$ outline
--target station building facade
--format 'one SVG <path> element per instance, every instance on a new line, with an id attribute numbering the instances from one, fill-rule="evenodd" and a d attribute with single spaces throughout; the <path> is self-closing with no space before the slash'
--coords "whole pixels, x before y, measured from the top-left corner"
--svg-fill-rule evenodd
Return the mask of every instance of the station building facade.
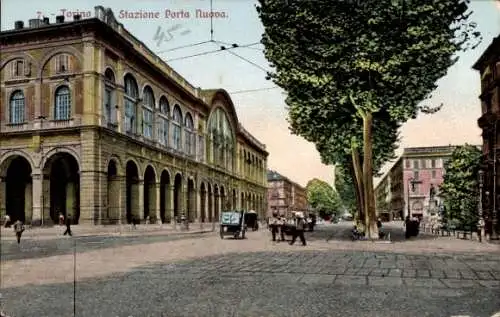
<path id="1" fill-rule="evenodd" d="M 95 17 L 84 19 L 78 16 L 66 23 L 61 15 L 55 21 L 32 19 L 26 27 L 22 21 L 16 22 L 14 29 L 0 33 L 1 64 L 0 137 L 0 213 L 33 225 L 55 223 L 59 212 L 71 217 L 74 222 L 95 224 L 126 223 L 136 219 L 167 223 L 184 213 L 191 221 L 216 222 L 222 209 L 253 209 L 263 216 L 267 210 L 267 153 L 265 145 L 255 138 L 240 124 L 230 95 L 223 89 L 202 90 L 191 85 L 116 21 L 112 11 L 99 6 L 95 8 Z"/>

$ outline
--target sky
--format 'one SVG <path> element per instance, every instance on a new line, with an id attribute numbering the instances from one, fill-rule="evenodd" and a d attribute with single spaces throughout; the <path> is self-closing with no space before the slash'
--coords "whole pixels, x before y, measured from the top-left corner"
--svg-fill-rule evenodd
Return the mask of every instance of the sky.
<path id="1" fill-rule="evenodd" d="M 260 41 L 264 29 L 255 10 L 256 0 L 213 0 L 213 11 L 217 13 L 213 20 L 213 40 L 218 42 L 208 42 L 186 48 L 181 47 L 211 40 L 211 23 L 206 13 L 210 11 L 210 0 L 111 0 L 96 2 L 81 0 L 64 1 L 58 0 L 43 1 L 35 0 L 2 0 L 1 5 L 1 30 L 12 29 L 16 20 L 23 20 L 26 26 L 29 19 L 45 16 L 54 22 L 57 15 L 65 14 L 67 20 L 72 20 L 72 12 L 79 12 L 84 19 L 88 14 L 94 15 L 94 6 L 99 5 L 111 8 L 120 22 L 132 33 L 192 84 L 204 88 L 225 88 L 231 95 L 239 120 L 246 129 L 266 145 L 269 153 L 268 168 L 275 170 L 304 186 L 314 177 L 333 183 L 333 167 L 322 164 L 314 145 L 297 136 L 289 134 L 284 92 L 278 88 L 258 90 L 276 85 L 265 79 L 268 66 Z M 469 143 L 481 144 L 480 130 L 477 126 L 477 119 L 480 115 L 479 89 L 479 74 L 470 68 L 494 38 L 500 34 L 500 5 L 498 0 L 473 0 L 471 5 L 474 12 L 472 19 L 477 22 L 484 41 L 473 51 L 462 53 L 459 60 L 438 83 L 439 87 L 426 104 L 436 106 L 443 102 L 443 110 L 433 115 L 423 115 L 406 123 L 401 130 L 402 140 L 397 154 L 401 154 L 403 148 L 413 146 L 428 146 Z M 189 57 L 218 49 L 222 43 L 235 44 L 241 46 L 252 45 L 226 51 Z M 382 171 L 387 171 L 393 163 L 389 162 Z"/>

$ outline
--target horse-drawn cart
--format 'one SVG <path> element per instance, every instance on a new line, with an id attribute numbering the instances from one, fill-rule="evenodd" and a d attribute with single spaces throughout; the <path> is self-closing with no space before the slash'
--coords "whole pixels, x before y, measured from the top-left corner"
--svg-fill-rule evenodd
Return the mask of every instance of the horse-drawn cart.
<path id="1" fill-rule="evenodd" d="M 220 218 L 220 235 L 221 239 L 224 239 L 224 236 L 233 236 L 235 239 L 240 238 L 244 240 L 247 227 L 245 223 L 245 211 L 230 211 L 222 212 Z"/>

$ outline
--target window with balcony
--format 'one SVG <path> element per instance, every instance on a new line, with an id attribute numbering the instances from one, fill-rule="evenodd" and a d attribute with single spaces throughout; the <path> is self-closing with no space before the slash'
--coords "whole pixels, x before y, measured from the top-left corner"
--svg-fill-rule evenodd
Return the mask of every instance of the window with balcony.
<path id="1" fill-rule="evenodd" d="M 435 159 L 431 159 L 431 168 L 436 168 L 436 160 Z"/>
<path id="2" fill-rule="evenodd" d="M 163 95 L 160 99 L 159 108 L 159 112 L 158 117 L 159 115 L 158 126 L 158 139 L 159 143 L 165 146 L 168 146 L 169 132 L 169 119 L 170 109 L 167 98 Z"/>
<path id="3" fill-rule="evenodd" d="M 142 132 L 143 136 L 149 139 L 153 139 L 153 111 L 155 107 L 154 95 L 152 90 L 150 86 L 145 86 L 143 93 L 143 108 L 142 115 L 143 113 L 142 120 Z"/>
<path id="4" fill-rule="evenodd" d="M 67 54 L 60 54 L 56 56 L 55 63 L 55 72 L 58 73 L 63 73 L 68 71 L 69 69 L 69 55 Z"/>
<path id="5" fill-rule="evenodd" d="M 54 120 L 69 120 L 71 115 L 71 100 L 70 89 L 66 86 L 61 86 L 56 90 L 55 95 L 54 118 Z"/>
<path id="6" fill-rule="evenodd" d="M 194 125 L 192 117 L 190 113 L 186 113 L 185 120 L 185 150 L 188 155 L 194 155 L 195 153 L 195 143 L 194 136 L 195 138 L 194 129 Z"/>
<path id="7" fill-rule="evenodd" d="M 420 179 L 419 178 L 419 172 L 418 171 L 414 171 L 413 174 L 413 178 L 416 180 Z"/>
<path id="8" fill-rule="evenodd" d="M 182 113 L 179 106 L 175 104 L 173 111 L 173 145 L 174 149 L 179 150 L 183 149 L 182 148 L 181 139 L 182 127 L 181 129 L 182 123 Z"/>
<path id="9" fill-rule="evenodd" d="M 136 81 L 132 75 L 127 74 L 124 81 L 125 83 L 125 89 L 124 100 L 125 112 L 124 129 L 126 133 L 136 133 L 136 116 L 137 114 L 136 107 L 138 96 L 138 87 Z"/>
<path id="10" fill-rule="evenodd" d="M 25 119 L 25 98 L 23 92 L 19 90 L 13 92 L 10 98 L 9 111 L 9 123 L 14 124 L 19 124 L 24 123 Z"/>

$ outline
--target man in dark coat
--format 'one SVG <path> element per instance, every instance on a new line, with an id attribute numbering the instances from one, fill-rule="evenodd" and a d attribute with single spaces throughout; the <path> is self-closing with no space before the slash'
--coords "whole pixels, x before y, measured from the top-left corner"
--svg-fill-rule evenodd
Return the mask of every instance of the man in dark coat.
<path id="1" fill-rule="evenodd" d="M 65 230 L 64 235 L 69 234 L 67 235 L 72 236 L 71 227 L 70 228 L 71 224 L 71 219 L 68 215 L 65 219 L 66 231 Z"/>
<path id="2" fill-rule="evenodd" d="M 24 232 L 25 228 L 23 223 L 19 220 L 17 220 L 14 224 L 14 229 L 16 236 L 18 245 L 19 244 L 20 244 L 21 237 L 23 232 Z"/>
<path id="3" fill-rule="evenodd" d="M 299 237 L 304 247 L 305 245 L 306 247 L 306 242 L 304 234 L 305 223 L 304 216 L 302 212 L 298 212 L 295 214 L 296 220 L 296 224 L 295 228 L 293 232 L 293 237 L 291 243 L 290 241 L 290 245 L 293 245 L 298 237 Z"/>

